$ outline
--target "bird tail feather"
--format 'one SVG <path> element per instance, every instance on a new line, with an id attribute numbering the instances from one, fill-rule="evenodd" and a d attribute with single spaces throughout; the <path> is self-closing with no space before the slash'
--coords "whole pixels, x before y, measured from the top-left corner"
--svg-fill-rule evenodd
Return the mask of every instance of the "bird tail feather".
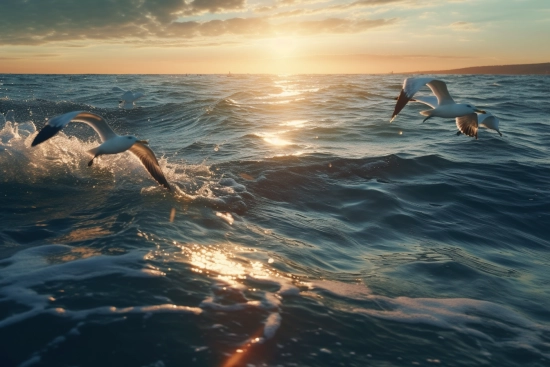
<path id="1" fill-rule="evenodd" d="M 87 153 L 94 157 L 97 155 L 99 148 L 100 147 L 96 147 L 96 148 L 91 149 L 87 151 Z"/>

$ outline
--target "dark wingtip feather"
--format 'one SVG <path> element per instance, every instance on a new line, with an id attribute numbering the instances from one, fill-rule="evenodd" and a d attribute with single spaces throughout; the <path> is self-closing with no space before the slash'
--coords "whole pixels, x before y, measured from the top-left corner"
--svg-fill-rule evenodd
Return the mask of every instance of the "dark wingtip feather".
<path id="1" fill-rule="evenodd" d="M 404 90 L 401 90 L 401 92 L 397 100 L 394 111 L 391 118 L 390 122 L 394 120 L 401 110 L 403 109 L 410 99 L 407 95 Z"/>
<path id="2" fill-rule="evenodd" d="M 35 146 L 47 140 L 57 134 L 62 128 L 62 126 L 60 127 L 54 127 L 50 125 L 45 125 L 35 138 L 32 143 L 31 146 Z"/>
<path id="3" fill-rule="evenodd" d="M 456 125 L 460 132 L 470 137 L 475 137 L 475 139 L 478 139 L 478 125 L 477 114 L 473 113 L 464 116 L 456 117 Z"/>
<path id="4" fill-rule="evenodd" d="M 166 179 L 160 170 L 160 166 L 157 173 L 158 174 L 153 175 L 154 179 L 161 185 L 170 191 L 172 191 L 171 188 Z"/>

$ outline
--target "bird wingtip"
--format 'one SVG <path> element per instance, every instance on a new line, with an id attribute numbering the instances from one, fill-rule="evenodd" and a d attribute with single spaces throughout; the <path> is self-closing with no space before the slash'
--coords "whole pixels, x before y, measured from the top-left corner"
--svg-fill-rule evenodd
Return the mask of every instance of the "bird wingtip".
<path id="1" fill-rule="evenodd" d="M 61 129 L 61 127 L 56 127 L 49 125 L 45 125 L 39 132 L 36 136 L 31 144 L 32 148 L 33 147 L 47 140 L 57 134 Z"/>

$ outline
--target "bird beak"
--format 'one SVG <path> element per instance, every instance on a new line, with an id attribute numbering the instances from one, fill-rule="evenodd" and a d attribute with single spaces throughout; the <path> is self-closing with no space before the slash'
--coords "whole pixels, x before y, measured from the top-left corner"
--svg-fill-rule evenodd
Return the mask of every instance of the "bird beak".
<path id="1" fill-rule="evenodd" d="M 135 142 L 143 144 L 148 145 L 148 141 L 144 140 L 139 140 Z"/>
<path id="2" fill-rule="evenodd" d="M 486 114 L 486 111 L 478 109 L 476 109 L 475 112 L 483 114 Z"/>

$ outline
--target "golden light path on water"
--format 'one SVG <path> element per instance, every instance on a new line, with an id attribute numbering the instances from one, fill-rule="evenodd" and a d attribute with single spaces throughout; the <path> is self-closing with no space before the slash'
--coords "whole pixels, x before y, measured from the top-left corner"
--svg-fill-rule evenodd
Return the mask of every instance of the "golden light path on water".
<path id="1" fill-rule="evenodd" d="M 276 130 L 258 132 L 255 135 L 263 139 L 267 143 L 275 147 L 284 147 L 293 144 L 293 141 L 288 137 L 281 137 L 284 135 L 290 136 L 294 135 L 307 124 L 308 120 L 298 119 L 284 121 L 276 125 L 285 128 Z M 299 101 L 305 99 L 301 96 L 305 93 L 317 91 L 319 88 L 299 89 L 292 85 L 290 80 L 281 80 L 275 82 L 275 85 L 282 89 L 281 93 L 275 94 L 270 94 L 267 96 L 257 98 L 262 99 L 268 99 L 270 100 L 262 103 L 277 105 L 286 104 Z"/>
<path id="2" fill-rule="evenodd" d="M 239 290 L 245 286 L 241 283 L 248 278 L 257 279 L 268 279 L 279 278 L 281 286 L 279 294 L 287 290 L 293 288 L 297 290 L 291 283 L 290 279 L 270 269 L 258 261 L 251 261 L 247 265 L 231 259 L 236 256 L 227 249 L 215 248 L 205 248 L 197 245 L 187 246 L 185 250 L 188 254 L 190 263 L 195 267 L 192 271 L 213 275 Z M 261 344 L 267 338 L 272 337 L 281 321 L 281 316 L 276 305 L 276 312 L 272 312 L 265 321 L 265 325 L 261 325 L 240 348 L 236 349 L 221 366 L 228 367 L 246 365 L 247 353 L 255 344 Z M 292 137 L 299 133 L 307 124 L 309 120 L 299 119 L 287 119 L 273 126 L 278 130 L 263 131 L 255 134 L 265 142 L 277 149 L 288 149 L 288 146 L 293 144 Z M 262 103 L 277 105 L 285 105 L 292 102 L 297 102 L 304 99 L 302 95 L 308 92 L 317 91 L 318 88 L 303 90 L 298 90 L 287 80 L 282 80 L 274 83 L 282 89 L 281 93 L 260 98 L 270 100 Z M 286 155 L 301 155 L 304 151 L 298 151 L 293 153 L 277 154 L 275 156 Z M 215 214 L 225 220 L 221 212 Z M 273 259 L 269 259 L 267 263 L 272 264 Z M 228 223 L 233 224 L 231 219 Z"/>
<path id="3" fill-rule="evenodd" d="M 196 244 L 189 244 L 184 246 L 180 245 L 181 250 L 188 258 L 189 263 L 193 266 L 192 271 L 209 275 L 228 282 L 232 285 L 236 285 L 235 281 L 240 280 L 244 280 L 248 276 L 256 278 L 281 277 L 279 273 L 265 267 L 263 263 L 256 261 L 249 262 L 232 260 L 235 256 L 227 247 L 217 246 L 203 246 Z M 235 251 L 241 251 L 246 250 L 236 246 Z M 274 262 L 270 258 L 267 262 Z"/>
<path id="4" fill-rule="evenodd" d="M 256 250 L 243 248 L 238 246 L 183 244 L 176 244 L 186 257 L 194 272 L 208 276 L 220 281 L 223 290 L 229 288 L 233 291 L 239 291 L 245 300 L 246 298 L 243 291 L 260 291 L 244 284 L 248 281 L 274 283 L 280 284 L 279 293 L 299 290 L 292 285 L 292 277 L 288 277 L 271 268 L 267 264 L 272 264 L 274 260 L 269 258 L 266 265 L 260 261 L 252 261 L 238 257 L 237 253 L 250 252 L 256 252 Z M 244 303 L 230 306 L 217 304 L 214 298 L 208 298 L 203 303 L 203 307 L 213 307 L 213 310 L 224 311 L 226 307 L 261 307 L 270 312 L 264 323 L 260 325 L 256 331 L 231 354 L 221 366 L 228 367 L 244 365 L 249 351 L 256 345 L 262 343 L 274 335 L 281 322 L 281 317 L 279 312 L 280 295 L 270 294 L 266 292 L 265 297 L 269 305 L 265 306 L 263 302 L 251 300 Z"/>

